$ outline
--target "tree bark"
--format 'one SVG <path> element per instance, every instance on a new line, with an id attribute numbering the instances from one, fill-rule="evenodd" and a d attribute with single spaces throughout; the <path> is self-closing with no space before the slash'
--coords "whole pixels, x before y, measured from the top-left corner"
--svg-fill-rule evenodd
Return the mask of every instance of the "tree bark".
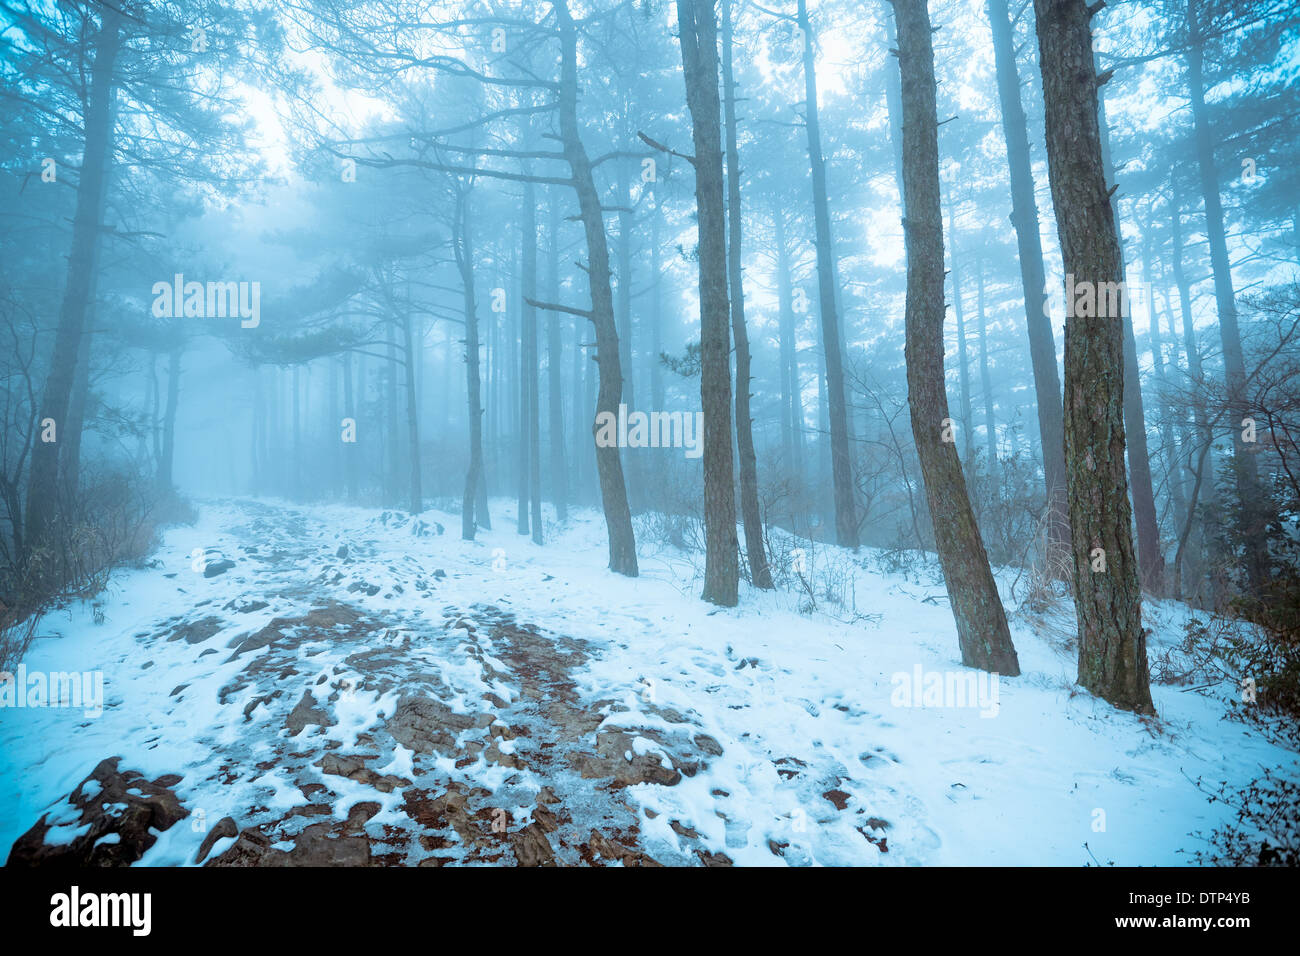
<path id="1" fill-rule="evenodd" d="M 1111 192 L 1112 213 L 1120 256 L 1120 269 L 1126 292 L 1121 301 L 1126 302 L 1123 317 L 1124 353 L 1124 407 L 1128 462 L 1137 535 L 1140 582 L 1151 594 L 1163 594 L 1164 559 L 1160 544 L 1141 383 L 1127 282 L 1127 270 L 1123 253 L 1123 238 L 1120 226 L 1121 217 L 1116 194 Z M 1107 183 L 1117 184 L 1109 146 L 1109 136 L 1103 94 L 1098 92 L 1098 117 L 1104 173 Z"/>
<path id="2" fill-rule="evenodd" d="M 904 231 L 907 255 L 906 360 L 911 421 L 945 583 L 955 619 L 963 664 L 1010 676 L 1019 675 L 1018 661 L 1002 605 L 970 504 L 955 444 L 941 438 L 949 415 L 944 372 L 944 261 L 937 136 L 938 128 L 931 23 L 925 0 L 893 0 L 897 29 L 903 117 Z"/>
<path id="3" fill-rule="evenodd" d="M 66 425 L 61 436 L 63 446 L 58 468 L 62 486 L 61 493 L 65 502 L 74 500 L 79 491 L 80 466 L 82 442 L 85 420 L 90 395 L 89 380 L 90 358 L 94 332 L 93 328 L 84 328 L 78 351 L 78 356 Z M 91 299 L 95 295 L 92 282 Z M 89 308 L 88 315 L 93 315 L 93 308 Z"/>
<path id="4" fill-rule="evenodd" d="M 67 276 L 49 370 L 41 397 L 38 421 L 53 420 L 57 431 L 66 427 L 79 350 L 97 267 L 99 239 L 109 161 L 113 147 L 113 70 L 121 43 L 121 13 L 111 6 L 104 6 L 95 43 L 95 57 L 91 68 L 90 85 L 84 119 L 84 147 L 74 215 Z M 57 441 L 48 443 L 37 440 L 33 445 L 28 477 L 25 523 L 25 549 L 28 557 L 46 549 L 58 509 L 60 447 Z"/>
<path id="5" fill-rule="evenodd" d="M 158 485 L 163 492 L 171 492 L 173 488 L 173 469 L 175 442 L 175 428 L 179 397 L 179 385 L 181 374 L 181 346 L 172 348 L 169 357 L 167 394 L 162 431 L 162 443 L 158 474 Z"/>
<path id="6" fill-rule="evenodd" d="M 1171 269 L 1178 292 L 1183 343 L 1191 389 L 1193 418 L 1197 442 L 1205 461 L 1204 470 L 1211 476 L 1215 473 L 1213 431 L 1205 401 L 1206 380 L 1194 324 L 1191 287 L 1183 262 L 1182 215 L 1176 177 L 1171 173 L 1170 225 L 1171 239 Z M 1217 510 L 1217 496 L 1213 480 L 1202 483 L 1193 462 L 1195 456 L 1189 451 L 1185 466 L 1193 484 L 1188 494 L 1188 523 L 1184 529 L 1175 559 L 1175 599 L 1182 599 L 1182 561 L 1183 541 L 1189 539 L 1194 543 L 1194 553 L 1205 557 L 1205 523 L 1197 512 L 1197 502 L 1202 501 L 1206 510 L 1213 512 Z M 1196 574 L 1197 586 L 1192 596 L 1200 596 L 1204 560 L 1188 570 L 1188 577 Z"/>
<path id="7" fill-rule="evenodd" d="M 1186 54 L 1197 163 L 1204 203 L 1208 241 L 1215 293 L 1233 438 L 1233 467 L 1243 522 L 1241 536 L 1245 546 L 1247 579 L 1251 590 L 1259 590 L 1267 576 L 1267 548 L 1264 535 L 1267 518 L 1266 500 L 1253 450 L 1242 439 L 1242 420 L 1250 415 L 1245 392 L 1247 381 L 1217 173 L 1214 161 L 1214 142 L 1204 97 L 1203 61 L 1205 40 L 1201 33 L 1195 0 L 1187 0 L 1188 44 Z"/>
<path id="8" fill-rule="evenodd" d="M 701 343 L 701 395 L 704 417 L 704 507 L 706 550 L 703 600 L 725 607 L 738 604 L 738 563 L 731 430 L 730 342 L 725 210 L 722 159 L 723 151 L 718 87 L 719 75 L 716 23 L 712 0 L 676 0 L 687 98 L 692 124 L 698 228 Z"/>
<path id="9" fill-rule="evenodd" d="M 292 496 L 295 501 L 301 501 L 303 497 L 301 475 L 302 451 L 301 433 L 300 366 L 294 364 L 291 377 L 292 401 L 291 405 L 292 413 L 293 482 Z M 390 431 L 389 435 L 392 449 L 392 461 L 394 468 L 389 472 L 396 479 L 396 443 L 394 434 L 396 414 L 395 377 L 393 368 L 395 357 L 391 324 L 388 328 L 388 341 L 390 368 Z"/>
<path id="10" fill-rule="evenodd" d="M 465 330 L 465 351 L 467 402 L 469 435 L 469 461 L 462 500 L 462 539 L 474 541 L 478 523 L 476 519 L 476 502 L 482 478 L 483 460 L 482 430 L 483 418 L 479 356 L 480 349 L 474 278 L 472 233 L 469 224 L 469 197 L 467 192 L 460 192 L 457 197 L 453 245 L 462 283 Z"/>
<path id="11" fill-rule="evenodd" d="M 988 10 L 991 26 L 1003 130 L 1007 153 L 1012 207 L 1011 218 L 1016 234 L 1043 460 L 1047 508 L 1047 568 L 1064 567 L 1070 547 L 1063 431 L 1063 409 L 1052 325 L 1045 303 L 1046 282 L 1031 160 L 1027 121 L 1020 94 L 1020 80 L 1015 55 L 1014 33 L 1007 0 L 989 0 Z"/>
<path id="12" fill-rule="evenodd" d="M 523 309 L 532 307 L 524 300 L 528 297 L 535 297 L 535 281 L 530 289 L 526 280 L 520 280 L 520 307 L 518 328 L 511 330 L 512 350 L 510 366 L 513 379 L 517 379 L 517 394 L 511 397 L 518 402 L 515 406 L 518 425 L 514 432 L 517 442 L 515 449 L 517 470 L 517 514 L 516 531 L 520 536 L 530 535 L 530 447 L 528 425 L 530 418 L 528 380 L 531 374 L 535 374 L 535 367 L 531 372 L 527 364 L 525 341 L 525 319 Z M 528 241 L 525 228 L 521 232 L 520 242 L 525 245 Z M 512 257 L 512 266 L 518 262 L 518 250 Z M 525 209 L 520 211 L 526 220 L 528 213 Z M 519 272 L 512 268 L 512 276 L 519 276 Z"/>
<path id="13" fill-rule="evenodd" d="M 793 475 L 801 474 L 802 462 L 796 447 L 799 414 L 799 393 L 789 257 L 785 232 L 784 210 L 774 202 L 772 209 L 776 258 L 776 279 L 778 306 L 778 326 L 781 375 L 781 430 L 786 470 Z"/>
<path id="14" fill-rule="evenodd" d="M 1076 610 L 1079 624 L 1079 682 L 1089 691 L 1124 709 L 1153 714 L 1124 459 L 1123 378 L 1123 315 L 1109 315 L 1106 308 L 1076 309 L 1073 294 L 1066 302 L 1065 385 L 1065 437 Z M 1078 283 L 1122 283 L 1121 256 L 1102 158 L 1089 10 L 1085 0 L 1034 0 L 1044 90 L 1049 176 L 1065 270 Z"/>
<path id="15" fill-rule="evenodd" d="M 603 412 L 616 416 L 623 383 L 610 280 L 609 252 L 600 199 L 593 179 L 591 163 L 580 135 L 577 116 L 577 52 L 576 27 L 564 0 L 554 2 L 561 42 L 561 77 L 559 97 L 560 134 L 564 153 L 571 170 L 588 249 L 588 271 L 591 305 L 589 316 L 595 332 L 599 380 L 596 404 L 597 415 Z M 603 508 L 607 526 L 610 570 L 632 577 L 638 574 L 635 540 L 619 448 L 595 445 L 596 423 L 593 417 L 591 428 Z"/>
<path id="16" fill-rule="evenodd" d="M 543 544 L 543 532 L 541 514 L 540 461 L 539 362 L 536 310 L 532 303 L 537 293 L 537 234 L 535 186 L 528 180 L 523 187 L 522 271 L 523 297 L 521 306 L 522 330 L 521 364 L 524 371 L 521 384 L 521 393 L 524 397 L 520 408 L 526 411 L 521 421 L 520 442 L 526 446 L 528 495 L 525 504 L 531 511 L 530 524 L 534 543 Z"/>
<path id="17" fill-rule="evenodd" d="M 832 258 L 833 253 L 825 167 L 821 144 L 813 40 L 806 0 L 798 0 L 797 21 L 803 36 L 803 68 L 805 84 L 806 121 L 813 191 L 820 312 L 822 320 L 822 344 L 825 357 L 827 396 L 831 445 L 831 465 L 837 544 L 857 550 L 859 538 L 850 453 L 850 438 Z"/>
<path id="18" fill-rule="evenodd" d="M 967 350 L 959 265 L 957 253 L 954 205 L 950 196 L 948 209 L 950 258 L 951 268 L 950 275 L 952 286 L 953 303 L 956 322 L 960 416 L 960 424 L 963 451 L 961 456 L 964 467 L 969 470 L 974 468 L 973 419 Z M 983 324 L 981 321 L 981 360 L 985 355 L 984 348 Z"/>
<path id="19" fill-rule="evenodd" d="M 1001 486 L 1001 476 L 997 451 L 998 445 L 991 371 L 989 361 L 987 326 L 987 319 L 985 307 L 984 280 L 982 262 L 977 261 L 977 310 L 980 374 L 985 416 L 985 434 L 988 462 L 987 470 L 994 491 L 998 492 Z"/>
<path id="20" fill-rule="evenodd" d="M 624 371 L 622 400 L 631 410 L 636 408 L 632 346 L 632 241 L 633 219 L 627 163 L 621 160 L 617 165 L 617 202 L 619 206 L 618 218 L 616 303 L 620 356 L 620 368 Z M 644 508 L 643 482 L 641 476 L 643 462 L 638 455 L 630 455 L 626 464 L 629 505 L 638 511 Z"/>
<path id="21" fill-rule="evenodd" d="M 338 368 L 340 361 L 339 356 L 331 355 L 326 359 L 328 370 L 327 390 L 328 394 L 328 410 L 325 423 L 324 433 L 327 437 L 338 434 L 335 430 L 340 420 L 338 397 Z M 342 461 L 343 452 L 342 443 L 336 440 L 329 442 L 328 489 L 330 499 L 337 499 L 343 474 Z"/>
<path id="22" fill-rule="evenodd" d="M 406 408 L 409 454 L 410 485 L 409 490 L 409 509 L 412 516 L 423 512 L 423 503 L 418 415 L 418 398 L 415 380 L 415 367 L 418 360 L 412 327 L 413 321 L 409 312 L 401 318 L 401 326 L 404 340 Z"/>
<path id="23" fill-rule="evenodd" d="M 344 443 L 343 452 L 347 501 L 352 504 L 358 503 L 359 490 L 357 452 L 357 443 Z M 350 351 L 343 354 L 343 403 L 344 417 L 351 419 L 355 425 L 357 418 L 357 403 L 354 396 L 352 357 Z M 332 426 L 339 429 L 340 439 L 342 434 L 342 422 L 335 422 Z M 354 435 L 358 440 L 360 435 Z"/>
<path id="24" fill-rule="evenodd" d="M 735 423 L 737 439 L 741 514 L 752 584 L 760 589 L 773 589 L 774 585 L 764 546 L 761 514 L 759 505 L 756 455 L 753 437 L 751 410 L 751 356 L 744 307 L 742 264 L 742 239 L 743 233 L 736 111 L 736 88 L 732 64 L 732 0 L 722 0 L 722 73 L 725 108 L 727 175 L 728 269 L 732 331 L 734 337 L 736 358 L 735 383 Z"/>
<path id="25" fill-rule="evenodd" d="M 1149 349 L 1152 361 L 1156 396 L 1156 426 L 1162 442 L 1168 492 L 1173 508 L 1175 526 L 1180 526 L 1183 521 L 1186 503 L 1178 467 L 1180 448 L 1179 436 L 1174 426 L 1174 415 L 1169 402 L 1169 388 L 1166 374 L 1161 325 L 1155 299 L 1155 277 L 1152 264 L 1151 239 L 1151 223 L 1147 222 L 1142 227 L 1141 248 L 1142 269 L 1148 315 Z"/>
<path id="26" fill-rule="evenodd" d="M 665 410 L 665 389 L 663 381 L 663 367 L 661 362 L 662 342 L 662 289 L 663 285 L 661 235 L 662 212 L 657 194 L 654 198 L 654 212 L 651 218 L 650 241 L 651 245 L 652 301 L 649 319 L 651 342 L 650 353 L 648 357 L 650 389 L 654 410 Z"/>
<path id="27" fill-rule="evenodd" d="M 548 435 L 550 447 L 551 479 L 551 496 L 558 522 L 567 521 L 568 488 L 565 449 L 564 420 L 562 386 L 562 355 L 561 316 L 553 311 L 549 317 L 547 329 L 548 393 Z M 549 216 L 548 275 L 549 299 L 554 302 L 559 299 L 559 231 L 560 223 L 559 204 L 552 190 L 548 195 Z"/>

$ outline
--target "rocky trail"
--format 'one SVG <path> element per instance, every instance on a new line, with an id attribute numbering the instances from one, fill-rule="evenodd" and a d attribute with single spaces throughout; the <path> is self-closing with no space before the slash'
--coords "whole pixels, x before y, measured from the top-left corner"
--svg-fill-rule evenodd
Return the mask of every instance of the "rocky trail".
<path id="1" fill-rule="evenodd" d="M 998 681 L 963 667 L 941 579 L 929 564 L 901 574 L 880 554 L 827 550 L 809 559 L 840 576 L 866 614 L 848 618 L 823 590 L 811 612 L 801 591 L 746 591 L 737 609 L 704 604 L 692 555 L 645 537 L 639 578 L 608 573 L 603 523 L 594 511 L 551 524 L 543 547 L 515 534 L 507 502 L 494 504 L 498 527 L 466 543 L 453 530 L 455 516 L 238 499 L 203 503 L 196 524 L 172 528 L 145 566 L 120 571 L 104 594 L 47 616 L 24 665 L 30 674 L 94 676 L 104 691 L 94 706 L 0 708 L 0 777 L 11 787 L 0 814 L 0 842 L 11 864 L 92 863 L 164 866 L 424 865 L 842 865 L 1179 863 L 1230 810 L 1207 801 L 1195 780 L 1249 780 L 1263 766 L 1293 765 L 1295 756 L 1224 717 L 1223 691 L 1156 686 L 1157 720 L 1135 718 L 1077 690 L 1073 648 L 1021 618 L 1012 624 L 1023 675 Z M 1189 610 L 1172 602 L 1145 607 L 1153 654 L 1180 654 Z M 1072 608 L 1061 606 L 1052 626 L 1068 633 Z"/>
<path id="2" fill-rule="evenodd" d="M 228 587 L 135 637 L 136 667 L 145 672 L 182 653 L 192 654 L 198 673 L 169 690 L 164 717 L 184 720 L 189 702 L 215 703 L 215 719 L 193 739 L 194 761 L 148 783 L 120 754 L 108 754 L 58 813 L 47 814 L 16 842 L 9 862 L 25 864 L 71 860 L 93 864 L 135 862 L 173 825 L 199 835 L 195 861 L 211 866 L 392 865 L 464 863 L 649 865 L 690 862 L 682 853 L 654 858 L 640 847 L 637 815 L 624 798 L 626 788 L 643 782 L 671 786 L 700 770 L 722 748 L 680 713 L 645 704 L 660 720 L 654 728 L 600 728 L 617 701 L 580 699 L 572 676 L 598 648 L 537 627 L 497 604 L 445 605 L 436 619 L 403 609 L 406 593 L 432 601 L 449 573 L 410 552 L 399 561 L 373 563 L 373 543 L 358 539 L 323 552 L 298 513 L 245 503 L 246 522 L 230 530 L 236 545 L 204 556 L 203 573 Z M 414 541 L 443 534 L 443 528 L 386 512 L 377 519 L 383 527 L 409 525 Z M 380 614 L 349 601 L 359 593 L 389 602 Z M 730 863 L 724 855 L 693 847 L 695 859 L 708 865 Z M 669 821 L 688 848 L 697 836 L 688 826 Z M 258 627 L 246 625 L 270 607 L 276 615 Z M 141 724 L 139 744 L 149 747 L 151 727 Z M 183 782 L 188 799 L 180 801 L 174 789 Z"/>

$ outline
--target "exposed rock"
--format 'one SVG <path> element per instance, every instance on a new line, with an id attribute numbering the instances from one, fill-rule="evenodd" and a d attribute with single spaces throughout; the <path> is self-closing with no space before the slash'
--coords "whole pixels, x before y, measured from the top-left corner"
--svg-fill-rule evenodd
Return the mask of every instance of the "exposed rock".
<path id="1" fill-rule="evenodd" d="M 353 629 L 361 617 L 361 612 L 348 605 L 330 601 L 319 607 L 312 608 L 306 615 L 296 618 L 277 617 L 257 632 L 240 640 L 236 649 L 228 660 L 233 660 L 244 654 L 286 638 L 285 631 L 294 628 L 302 628 L 306 634 L 312 631 L 335 631 L 340 627 Z"/>
<path id="2" fill-rule="evenodd" d="M 371 786 L 385 793 L 411 785 L 411 781 L 391 774 L 382 775 L 364 766 L 364 759 L 377 759 L 377 755 L 342 755 L 331 753 L 326 755 L 315 764 L 321 767 L 322 773 L 342 776 L 360 783 Z"/>
<path id="3" fill-rule="evenodd" d="M 257 828 L 247 828 L 241 831 L 235 844 L 224 853 L 204 865 L 216 867 L 249 866 L 272 867 L 289 867 L 362 866 L 371 864 L 370 842 L 363 836 L 331 836 L 331 823 L 323 822 L 309 825 L 295 838 L 293 849 L 287 852 L 271 846 L 270 839 Z"/>
<path id="4" fill-rule="evenodd" d="M 220 618 L 213 616 L 208 616 L 201 619 L 177 626 L 166 639 L 170 642 L 184 639 L 191 645 L 201 643 L 207 640 L 224 628 L 225 622 Z"/>
<path id="5" fill-rule="evenodd" d="M 235 567 L 235 562 L 229 559 L 224 559 L 215 562 L 205 564 L 204 571 L 204 578 L 210 578 L 215 577 Z"/>
<path id="6" fill-rule="evenodd" d="M 427 754 L 452 750 L 455 746 L 455 733 L 477 726 L 474 717 L 457 714 L 437 699 L 425 697 L 404 697 L 398 702 L 394 713 L 387 723 L 387 731 L 402 745 L 418 753 Z"/>
<path id="7" fill-rule="evenodd" d="M 703 863 L 705 867 L 732 867 L 735 863 L 723 853 L 713 853 L 702 850 L 696 850 L 697 854 Z"/>
<path id="8" fill-rule="evenodd" d="M 706 755 L 715 757 L 723 754 L 723 749 L 716 739 L 709 735 L 705 734 L 697 734 L 693 740 L 696 747 Z"/>
<path id="9" fill-rule="evenodd" d="M 57 845 L 45 842 L 55 826 L 48 822 L 49 811 L 15 842 L 8 857 L 8 866 L 127 866 L 139 859 L 157 840 L 156 833 L 165 831 L 189 815 L 171 789 L 180 778 L 170 774 L 151 783 L 134 770 L 118 771 L 119 756 L 102 760 L 68 798 L 68 802 L 79 811 L 78 819 L 68 827 L 74 832 L 86 828 L 84 833 L 66 841 L 56 834 Z M 116 836 L 115 842 L 98 842 L 111 834 Z M 61 824 L 57 830 L 69 831 Z"/>
<path id="10" fill-rule="evenodd" d="M 288 854 L 283 851 L 272 848 L 268 837 L 255 828 L 245 828 L 239 832 L 236 842 L 222 854 L 207 861 L 204 865 L 210 867 L 277 866 L 287 865 Z"/>
<path id="11" fill-rule="evenodd" d="M 842 811 L 847 807 L 851 795 L 839 789 L 830 789 L 822 794 L 823 798 L 828 800 L 834 805 L 836 809 Z"/>
<path id="12" fill-rule="evenodd" d="M 225 838 L 233 838 L 238 836 L 239 830 L 237 825 L 233 818 L 226 816 L 221 819 L 206 835 L 197 854 L 195 863 L 202 864 L 218 839 Z"/>
<path id="13" fill-rule="evenodd" d="M 344 827 L 344 832 L 348 834 L 363 834 L 365 824 L 381 810 L 380 804 L 375 801 L 363 801 L 355 804 L 349 809 L 347 818 Z"/>
<path id="14" fill-rule="evenodd" d="M 581 752 L 570 755 L 570 762 L 584 778 L 613 778 L 613 787 L 624 787 L 642 783 L 650 783 L 673 786 L 680 782 L 682 775 L 674 766 L 663 767 L 661 756 L 657 753 L 635 754 L 632 750 L 632 736 L 620 730 L 608 730 L 597 733 L 595 754 Z"/>
<path id="15" fill-rule="evenodd" d="M 627 867 L 639 867 L 643 866 L 656 867 L 663 865 L 647 855 L 632 849 L 593 830 L 587 843 L 579 848 L 583 858 L 589 862 L 597 862 L 601 860 L 608 862 L 618 862 Z"/>
<path id="16" fill-rule="evenodd" d="M 300 701 L 289 714 L 286 721 L 291 736 L 297 736 L 307 725 L 331 726 L 336 723 L 327 712 L 316 707 L 316 700 L 308 689 Z"/>
<path id="17" fill-rule="evenodd" d="M 550 833 L 556 831 L 559 827 L 559 822 L 557 816 L 549 810 L 543 807 L 539 806 L 534 809 L 532 814 L 534 823 L 538 826 L 546 833 Z"/>
<path id="18" fill-rule="evenodd" d="M 510 834 L 510 839 L 519 865 L 524 867 L 545 866 L 555 866 L 554 854 L 542 827 L 536 822 Z"/>

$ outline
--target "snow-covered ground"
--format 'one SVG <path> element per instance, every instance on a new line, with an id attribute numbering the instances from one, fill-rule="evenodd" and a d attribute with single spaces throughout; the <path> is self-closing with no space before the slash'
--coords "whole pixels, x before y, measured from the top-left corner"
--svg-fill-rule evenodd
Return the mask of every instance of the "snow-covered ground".
<path id="1" fill-rule="evenodd" d="M 943 586 L 930 569 L 917 578 L 881 573 L 879 554 L 819 551 L 853 568 L 852 590 L 861 616 L 849 624 L 819 610 L 800 612 L 801 594 L 743 589 L 739 608 L 705 605 L 688 556 L 643 544 L 638 579 L 608 573 L 604 530 L 597 513 L 580 511 L 542 547 L 514 533 L 513 505 L 494 501 L 495 530 L 464 543 L 458 516 L 430 510 L 417 520 L 371 509 L 236 500 L 204 503 L 195 526 L 170 529 L 152 567 L 119 572 L 99 600 L 47 618 L 24 664 L 29 673 L 103 671 L 103 714 L 65 708 L 0 708 L 0 854 L 48 812 L 46 843 L 75 839 L 78 816 L 66 798 L 106 756 L 148 778 L 181 775 L 173 790 L 191 816 L 160 835 L 141 865 L 192 864 L 209 827 L 224 816 L 266 833 L 275 848 L 290 852 L 303 828 L 318 820 L 333 834 L 364 835 L 376 862 L 510 862 L 553 855 L 558 862 L 620 861 L 605 839 L 664 863 L 733 862 L 739 865 L 1183 864 L 1227 811 L 1198 792 L 1193 780 L 1243 782 L 1297 758 L 1223 715 L 1231 686 L 1202 690 L 1153 686 L 1158 720 L 1122 713 L 1076 688 L 1074 653 L 1013 616 L 1013 636 L 1024 674 L 994 681 L 962 667 Z M 1152 655 L 1182 639 L 1187 610 L 1169 602 L 1145 608 Z M 235 566 L 207 577 L 194 549 L 216 549 Z M 211 850 L 214 859 L 236 842 L 225 836 Z"/>

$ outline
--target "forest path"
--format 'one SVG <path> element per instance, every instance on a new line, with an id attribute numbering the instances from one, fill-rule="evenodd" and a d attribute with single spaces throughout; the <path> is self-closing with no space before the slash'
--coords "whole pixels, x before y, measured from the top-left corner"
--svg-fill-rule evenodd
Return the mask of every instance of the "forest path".
<path id="1" fill-rule="evenodd" d="M 1223 717 L 1223 701 L 1174 686 L 1155 688 L 1160 721 L 1145 721 L 1077 692 L 1070 649 L 1013 624 L 1023 675 L 947 701 L 948 687 L 980 676 L 960 664 L 953 622 L 936 569 L 899 573 L 886 566 L 888 555 L 827 549 L 814 556 L 823 581 L 843 580 L 869 615 L 839 621 L 819 588 L 820 610 L 806 610 L 802 593 L 743 589 L 740 607 L 723 609 L 702 602 L 692 555 L 657 543 L 652 525 L 638 527 L 640 577 L 609 573 L 600 513 L 578 508 L 539 545 L 515 533 L 511 502 L 494 501 L 495 529 L 463 542 L 457 516 L 432 508 L 415 518 L 393 511 L 238 499 L 203 502 L 195 524 L 171 528 L 146 566 L 118 571 L 106 593 L 47 616 L 25 663 L 29 671 L 95 673 L 103 679 L 103 708 L 0 709 L 0 777 L 12 786 L 0 809 L 0 845 L 13 861 L 62 856 L 93 863 L 276 865 L 317 864 L 555 864 L 830 865 L 1184 863 L 1191 831 L 1209 832 L 1228 811 L 1207 802 L 1195 779 L 1245 781 L 1294 757 Z M 1182 647 L 1186 608 L 1149 606 L 1153 655 Z"/>
<path id="2" fill-rule="evenodd" d="M 511 863 L 530 865 L 597 863 L 730 865 L 722 846 L 745 842 L 750 823 L 726 806 L 729 790 L 696 787 L 676 819 L 628 799 L 629 788 L 671 788 L 701 773 L 724 748 L 687 713 L 654 703 L 653 680 L 638 680 L 593 696 L 587 665 L 628 646 L 575 638 L 551 628 L 578 614 L 598 629 L 655 628 L 640 610 L 605 606 L 564 590 L 545 628 L 511 609 L 511 594 L 542 591 L 553 577 L 530 566 L 504 567 L 503 550 L 456 541 L 436 522 L 385 510 L 341 531 L 329 512 L 250 500 L 223 503 L 217 539 L 189 552 L 189 569 L 176 571 L 175 555 L 152 570 L 178 592 L 141 626 L 116 661 L 110 684 L 124 693 L 108 702 L 117 743 L 98 753 L 122 772 L 161 767 L 191 818 L 151 847 L 144 861 L 248 865 Z M 92 852 L 79 845 L 113 830 L 104 808 L 77 792 L 71 820 L 91 828 L 73 840 L 54 839 L 41 823 L 25 839 L 41 854 L 50 842 Z M 691 659 L 715 695 L 721 673 L 759 667 L 758 659 L 725 660 L 696 648 Z M 769 762 L 769 774 L 783 782 L 806 772 L 807 761 L 782 753 Z M 181 762 L 140 759 L 160 746 L 186 753 Z M 849 799 L 835 777 L 828 786 L 827 811 Z M 649 851 L 641 830 L 652 821 L 658 838 Z M 768 840 L 767 853 L 775 863 L 787 844 Z M 103 793 L 120 794 L 129 781 L 105 782 Z M 690 823 L 708 816 L 712 840 Z M 874 844 L 885 845 L 871 830 L 859 829 Z"/>

